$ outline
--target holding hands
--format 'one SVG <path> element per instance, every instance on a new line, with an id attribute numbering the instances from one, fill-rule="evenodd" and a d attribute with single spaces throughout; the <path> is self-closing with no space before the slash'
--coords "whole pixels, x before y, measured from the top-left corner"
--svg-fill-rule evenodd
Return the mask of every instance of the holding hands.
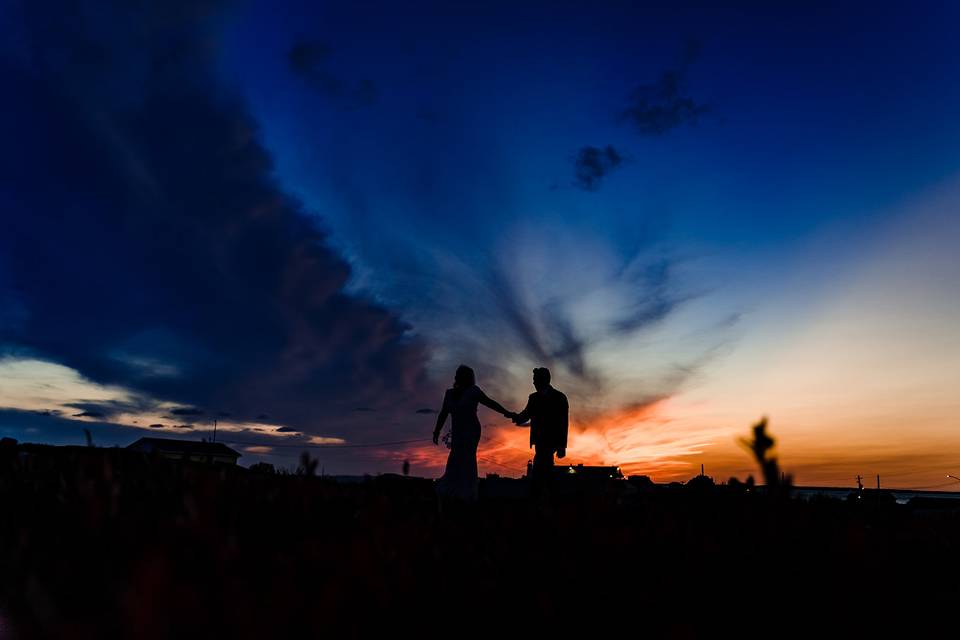
<path id="1" fill-rule="evenodd" d="M 524 425 L 528 420 L 521 418 L 520 414 L 513 412 L 507 412 L 504 415 L 515 423 L 514 424 L 519 426 Z"/>

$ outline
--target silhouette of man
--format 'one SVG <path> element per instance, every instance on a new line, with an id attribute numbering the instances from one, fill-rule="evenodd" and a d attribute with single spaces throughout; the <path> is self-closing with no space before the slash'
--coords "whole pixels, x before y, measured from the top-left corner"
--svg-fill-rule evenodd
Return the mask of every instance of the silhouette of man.
<path id="1" fill-rule="evenodd" d="M 569 408 L 567 397 L 551 385 L 551 375 L 547 368 L 542 367 L 533 369 L 533 381 L 536 391 L 530 395 L 526 406 L 513 420 L 518 426 L 530 421 L 530 446 L 535 448 L 535 453 L 532 472 L 535 491 L 541 494 L 545 492 L 553 472 L 554 454 L 561 458 L 565 457 L 567 441 Z"/>

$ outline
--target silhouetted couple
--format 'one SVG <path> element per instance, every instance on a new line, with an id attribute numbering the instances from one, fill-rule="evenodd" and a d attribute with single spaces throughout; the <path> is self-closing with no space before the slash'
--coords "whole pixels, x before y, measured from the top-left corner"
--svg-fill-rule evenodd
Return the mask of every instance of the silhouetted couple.
<path id="1" fill-rule="evenodd" d="M 446 391 L 433 436 L 434 443 L 439 444 L 439 436 L 448 415 L 452 417 L 450 451 L 444 475 L 440 479 L 437 486 L 438 493 L 445 497 L 454 497 L 470 500 L 476 499 L 478 486 L 477 451 L 482 429 L 477 414 L 477 405 L 482 404 L 513 420 L 516 425 L 523 426 L 530 421 L 530 446 L 535 448 L 532 477 L 535 492 L 541 495 L 545 492 L 552 474 L 554 453 L 563 458 L 565 454 L 568 428 L 568 402 L 565 395 L 551 386 L 550 370 L 541 367 L 533 370 L 533 383 L 536 391 L 529 396 L 527 406 L 519 413 L 507 411 L 503 406 L 486 396 L 476 384 L 474 370 L 462 364 L 456 371 L 453 387 Z"/>

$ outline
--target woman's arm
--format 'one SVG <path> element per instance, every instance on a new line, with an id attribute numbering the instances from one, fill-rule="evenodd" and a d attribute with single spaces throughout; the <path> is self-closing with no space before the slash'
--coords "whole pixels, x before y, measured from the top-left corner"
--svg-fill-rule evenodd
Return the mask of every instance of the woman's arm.
<path id="1" fill-rule="evenodd" d="M 505 409 L 504 407 L 494 400 L 485 395 L 483 391 L 478 388 L 477 389 L 479 393 L 479 402 L 485 406 L 507 417 L 512 419 L 516 414 Z"/>
<path id="2" fill-rule="evenodd" d="M 447 395 L 445 394 L 441 410 L 438 414 L 432 440 L 435 445 L 439 443 L 439 436 L 447 417 L 449 413 L 447 402 Z"/>
<path id="3" fill-rule="evenodd" d="M 448 389 L 443 395 L 443 403 L 440 407 L 440 413 L 437 414 L 437 425 L 433 431 L 433 444 L 440 444 L 440 430 L 443 429 L 443 423 L 447 421 L 447 416 L 450 412 L 449 404 L 448 401 L 450 397 L 450 390 Z"/>

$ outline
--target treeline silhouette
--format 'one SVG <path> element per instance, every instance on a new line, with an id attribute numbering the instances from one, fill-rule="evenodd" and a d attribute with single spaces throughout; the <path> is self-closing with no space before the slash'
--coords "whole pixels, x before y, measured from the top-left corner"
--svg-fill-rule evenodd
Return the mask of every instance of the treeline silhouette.
<path id="1" fill-rule="evenodd" d="M 121 449 L 0 445 L 0 629 L 10 637 L 105 638 L 241 638 L 330 637 L 541 633 L 585 623 L 594 631 L 654 637 L 789 636 L 809 632 L 820 636 L 902 625 L 916 631 L 938 624 L 954 608 L 958 595 L 960 520 L 955 510 L 917 510 L 898 504 L 789 500 L 780 494 L 694 483 L 669 488 L 621 480 L 591 485 L 590 490 L 558 492 L 547 506 L 496 491 L 506 480 L 486 481 L 478 504 L 438 508 L 432 481 L 391 475 L 349 485 L 313 475 L 314 460 L 305 455 L 298 475 L 153 458 Z M 758 459 L 770 460 L 761 438 Z"/>

